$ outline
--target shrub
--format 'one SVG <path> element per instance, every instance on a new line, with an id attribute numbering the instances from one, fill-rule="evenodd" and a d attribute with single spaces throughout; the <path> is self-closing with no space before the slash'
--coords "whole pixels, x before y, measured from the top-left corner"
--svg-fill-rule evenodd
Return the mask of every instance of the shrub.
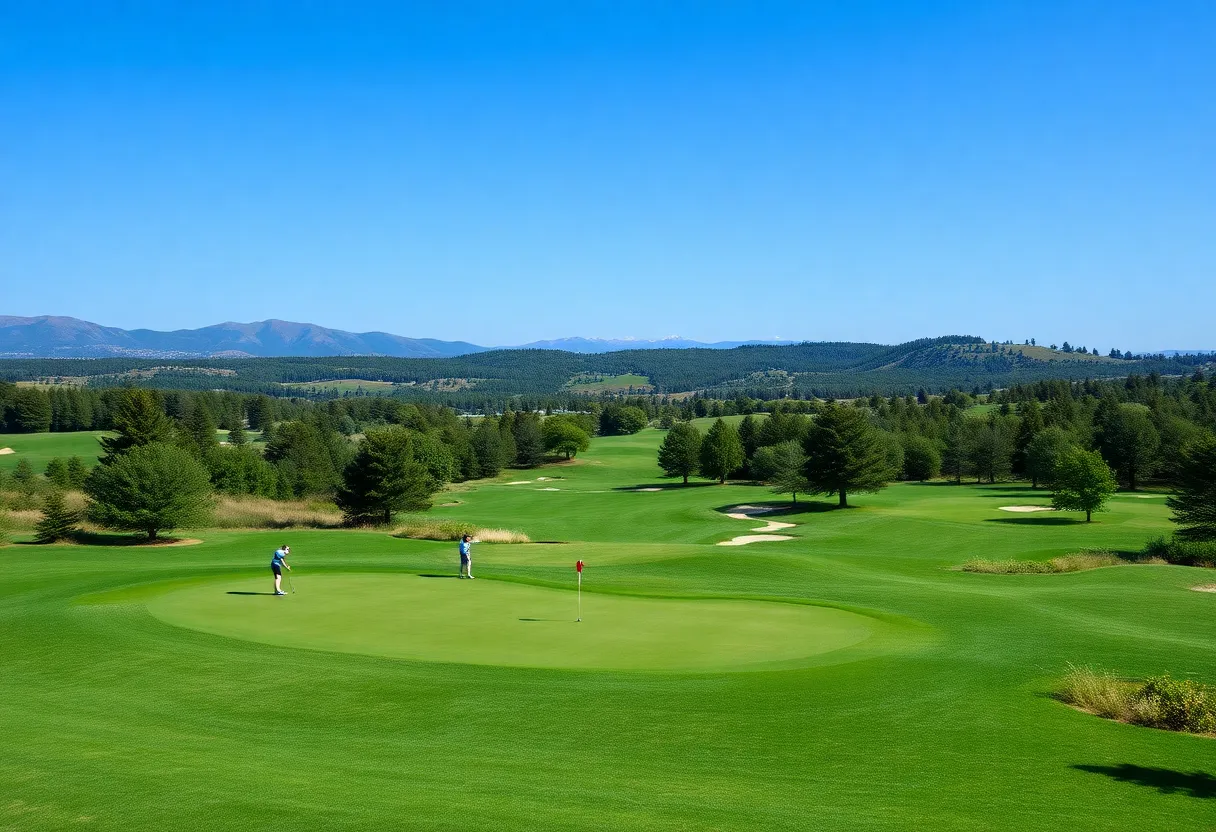
<path id="1" fill-rule="evenodd" d="M 962 566 L 963 571 L 993 574 L 1052 574 L 1073 572 L 1133 562 L 1147 562 L 1143 559 L 1127 560 L 1103 549 L 1083 551 L 1053 558 L 1047 561 L 1036 561 L 1018 560 L 996 561 L 973 559 Z"/>
<path id="2" fill-rule="evenodd" d="M 1070 664 L 1057 695 L 1064 702 L 1103 717 L 1123 721 L 1130 721 L 1134 714 L 1134 703 L 1136 696 L 1136 684 L 1117 677 L 1108 671 L 1096 671 L 1089 667 L 1077 667 Z"/>
<path id="3" fill-rule="evenodd" d="M 1176 680 L 1167 675 L 1149 678 L 1137 696 L 1146 706 L 1138 715 L 1137 721 L 1144 724 L 1171 730 L 1198 733 L 1216 732 L 1216 691 L 1190 680 Z"/>
<path id="4" fill-rule="evenodd" d="M 1216 568 L 1216 541 L 1187 540 L 1173 537 L 1158 536 L 1148 541 L 1142 551 L 1145 556 L 1156 558 L 1169 564 L 1207 568 Z"/>

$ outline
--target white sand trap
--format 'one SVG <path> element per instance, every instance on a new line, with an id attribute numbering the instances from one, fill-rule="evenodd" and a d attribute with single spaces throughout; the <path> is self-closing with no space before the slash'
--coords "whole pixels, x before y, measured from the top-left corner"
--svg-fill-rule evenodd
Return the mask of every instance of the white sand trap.
<path id="1" fill-rule="evenodd" d="M 1140 495 L 1127 495 L 1135 498 L 1142 499 L 1154 499 L 1159 497 L 1163 498 L 1167 496 L 1163 494 L 1142 494 Z"/>
<path id="2" fill-rule="evenodd" d="M 538 489 L 536 490 L 548 492 L 553 492 L 560 491 L 560 489 L 552 487 L 545 488 Z"/>
<path id="3" fill-rule="evenodd" d="M 663 490 L 662 488 L 658 487 L 647 487 L 643 488 L 632 489 L 636 492 L 659 492 Z"/>
<path id="4" fill-rule="evenodd" d="M 12 449 L 8 447 L 0 449 L 0 455 L 8 455 L 13 454 L 16 452 Z"/>
<path id="5" fill-rule="evenodd" d="M 795 539 L 787 535 L 768 535 L 754 534 L 748 535 L 738 536 L 730 540 L 720 542 L 715 545 L 724 546 L 740 546 L 758 542 L 773 541 L 781 541 Z"/>
<path id="6" fill-rule="evenodd" d="M 1049 511 L 1054 511 L 1054 507 L 1044 506 L 1002 506 L 999 510 L 1010 512 L 1023 513 L 1027 513 Z"/>
<path id="7" fill-rule="evenodd" d="M 514 481 L 506 483 L 506 485 L 514 485 L 529 484 L 532 482 L 529 480 L 525 480 L 521 481 Z"/>
<path id="8" fill-rule="evenodd" d="M 1216 593 L 1216 584 L 1209 584 L 1207 585 L 1201 585 L 1192 587 L 1190 588 L 1194 591 L 1212 593 Z"/>
<path id="9" fill-rule="evenodd" d="M 727 515 L 739 519 L 746 519 L 751 516 L 758 514 L 770 513 L 779 509 L 772 507 L 763 507 L 747 505 L 739 505 L 730 507 L 731 513 Z M 742 518 L 736 516 L 743 515 Z"/>

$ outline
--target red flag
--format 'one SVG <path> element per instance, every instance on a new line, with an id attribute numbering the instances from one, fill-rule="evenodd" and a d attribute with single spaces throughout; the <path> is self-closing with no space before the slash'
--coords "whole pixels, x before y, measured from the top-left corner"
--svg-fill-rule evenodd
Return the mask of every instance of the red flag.
<path id="1" fill-rule="evenodd" d="M 580 574 L 583 570 L 583 566 L 584 566 L 583 562 L 580 560 L 576 562 L 576 571 Z"/>

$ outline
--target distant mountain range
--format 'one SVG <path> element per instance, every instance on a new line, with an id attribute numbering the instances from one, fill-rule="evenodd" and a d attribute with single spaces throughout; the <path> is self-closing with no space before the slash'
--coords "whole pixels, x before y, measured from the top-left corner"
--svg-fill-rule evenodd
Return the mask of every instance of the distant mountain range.
<path id="1" fill-rule="evenodd" d="M 514 347 L 485 347 L 465 342 L 405 337 L 383 332 L 353 333 L 312 324 L 275 320 L 246 323 L 228 322 L 198 329 L 177 330 L 167 332 L 144 329 L 126 330 L 63 316 L 16 317 L 0 315 L 0 358 L 67 358 L 116 357 L 145 358 L 312 357 L 352 355 L 375 355 L 412 358 L 455 357 L 494 349 L 527 348 L 558 350 L 580 353 L 602 353 L 633 349 L 680 348 L 693 347 L 727 349 L 747 344 L 782 344 L 790 341 L 739 341 L 703 343 L 676 337 L 654 340 L 571 338 L 534 342 Z"/>

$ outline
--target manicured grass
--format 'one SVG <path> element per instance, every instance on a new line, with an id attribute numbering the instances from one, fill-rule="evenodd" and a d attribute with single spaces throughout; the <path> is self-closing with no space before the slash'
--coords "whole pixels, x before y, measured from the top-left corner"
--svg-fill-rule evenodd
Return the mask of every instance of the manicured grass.
<path id="1" fill-rule="evenodd" d="M 648 377 L 636 374 L 624 374 L 620 375 L 591 379 L 586 377 L 576 377 L 567 384 L 569 391 L 583 393 L 625 392 L 632 388 L 637 392 L 645 392 L 651 390 L 652 386 Z"/>
<path id="2" fill-rule="evenodd" d="M 77 432 L 17 434 L 0 434 L 0 448 L 13 448 L 14 454 L 0 455 L 0 470 L 11 471 L 23 458 L 28 460 L 36 473 L 42 473 L 48 461 L 55 457 L 68 458 L 79 455 L 86 466 L 92 467 L 102 451 L 98 439 L 109 434 L 103 431 L 82 431 Z"/>
<path id="3" fill-rule="evenodd" d="M 457 571 L 453 543 L 395 539 L 382 531 L 192 532 L 203 544 L 173 548 L 11 545 L 0 553 L 0 825 L 20 829 L 359 829 L 1154 830 L 1211 826 L 1214 740 L 1099 719 L 1051 696 L 1070 664 L 1107 668 L 1123 679 L 1164 674 L 1216 682 L 1216 595 L 1188 590 L 1211 575 L 1181 566 L 1137 565 L 1051 575 L 977 575 L 956 569 L 971 558 L 1045 560 L 1089 548 L 1131 553 L 1169 526 L 1163 501 L 1118 494 L 1092 525 L 1068 515 L 1013 515 L 997 507 L 1042 502 L 1042 494 L 1020 485 L 899 484 L 839 511 L 823 500 L 782 517 L 793 540 L 732 548 L 713 546 L 760 523 L 727 518 L 721 509 L 740 503 L 789 505 L 759 486 L 678 485 L 658 478 L 653 455 L 663 432 L 648 429 L 634 436 L 597 439 L 577 461 L 456 489 L 436 515 L 565 543 L 475 546 L 475 582 L 415 577 Z M 269 589 L 269 552 L 290 541 L 298 594 L 284 598 L 225 594 Z M 575 559 L 585 560 L 584 625 L 571 625 Z M 752 672 L 742 664 L 751 656 L 795 665 Z M 876 634 L 848 645 L 856 616 Z M 728 615 L 768 616 L 758 633 Z"/>

